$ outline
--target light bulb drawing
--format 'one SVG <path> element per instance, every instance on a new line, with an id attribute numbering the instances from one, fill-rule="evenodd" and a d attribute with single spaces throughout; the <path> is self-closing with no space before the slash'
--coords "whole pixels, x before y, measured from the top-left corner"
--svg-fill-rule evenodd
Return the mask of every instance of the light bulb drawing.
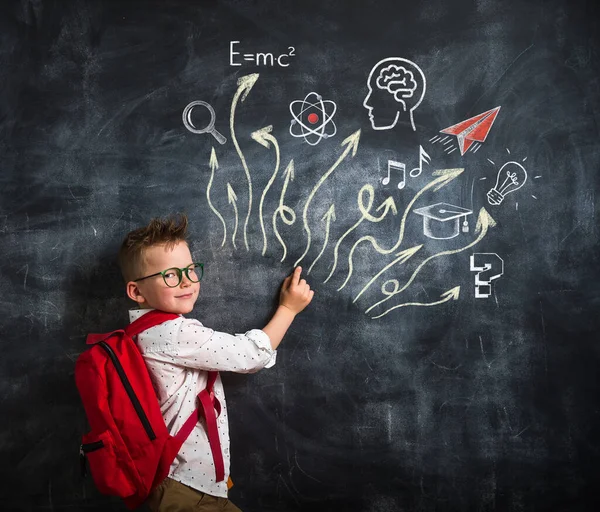
<path id="1" fill-rule="evenodd" d="M 487 193 L 488 202 L 492 205 L 500 205 L 507 194 L 512 193 L 521 188 L 525 183 L 527 179 L 527 172 L 523 166 L 517 162 L 511 161 L 503 165 L 498 172 L 495 186 Z"/>

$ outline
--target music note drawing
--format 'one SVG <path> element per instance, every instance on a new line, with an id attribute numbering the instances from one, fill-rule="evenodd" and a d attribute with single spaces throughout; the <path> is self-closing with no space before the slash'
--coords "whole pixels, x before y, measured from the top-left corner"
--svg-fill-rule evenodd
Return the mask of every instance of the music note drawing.
<path id="1" fill-rule="evenodd" d="M 391 179 L 391 170 L 398 171 L 401 173 L 401 179 L 396 187 L 399 189 L 404 189 L 406 182 L 405 180 L 406 176 L 406 167 L 404 163 L 399 162 L 392 160 L 388 160 L 388 169 L 387 176 L 382 179 L 382 183 L 384 186 L 389 184 Z"/>
<path id="2" fill-rule="evenodd" d="M 419 163 L 418 167 L 413 168 L 410 172 L 410 176 L 414 178 L 419 176 L 422 172 L 423 168 L 423 163 L 430 164 L 431 158 L 425 151 L 421 145 L 419 147 Z"/>

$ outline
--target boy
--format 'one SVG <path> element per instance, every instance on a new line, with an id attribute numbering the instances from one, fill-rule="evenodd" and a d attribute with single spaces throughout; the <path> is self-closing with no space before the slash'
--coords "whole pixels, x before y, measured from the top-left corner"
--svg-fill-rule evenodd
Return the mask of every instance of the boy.
<path id="1" fill-rule="evenodd" d="M 208 371 L 229 371 L 250 373 L 275 364 L 276 350 L 295 317 L 311 302 L 314 293 L 304 279 L 300 279 L 301 268 L 297 267 L 284 281 L 280 293 L 279 306 L 271 319 L 262 330 L 254 329 L 244 334 L 232 335 L 214 331 L 194 319 L 180 317 L 148 329 L 138 336 L 137 343 L 146 363 L 155 388 L 165 422 L 173 435 L 197 406 L 197 393 L 206 388 Z M 119 253 L 119 262 L 126 284 L 127 296 L 138 304 L 138 308 L 129 311 L 132 322 L 152 309 L 183 315 L 191 312 L 199 295 L 203 266 L 193 260 L 186 240 L 187 218 L 182 215 L 165 219 L 154 219 L 146 226 L 131 232 L 126 236 Z M 199 422 L 183 445 L 170 469 L 169 476 L 151 494 L 147 502 L 152 511 L 185 511 L 190 510 L 240 512 L 239 508 L 227 500 L 230 453 L 227 414 L 223 387 L 219 376 L 214 384 L 214 395 L 221 408 L 217 423 L 225 475 L 217 481 L 217 467 L 204 422 Z"/>

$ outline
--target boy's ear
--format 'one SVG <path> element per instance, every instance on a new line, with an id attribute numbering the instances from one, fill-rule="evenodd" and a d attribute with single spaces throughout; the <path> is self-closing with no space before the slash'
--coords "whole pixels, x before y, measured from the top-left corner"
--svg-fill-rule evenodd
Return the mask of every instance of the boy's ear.
<path id="1" fill-rule="evenodd" d="M 130 299 L 140 304 L 146 302 L 146 300 L 142 294 L 137 283 L 133 281 L 129 281 L 126 285 L 126 289 L 127 295 Z"/>

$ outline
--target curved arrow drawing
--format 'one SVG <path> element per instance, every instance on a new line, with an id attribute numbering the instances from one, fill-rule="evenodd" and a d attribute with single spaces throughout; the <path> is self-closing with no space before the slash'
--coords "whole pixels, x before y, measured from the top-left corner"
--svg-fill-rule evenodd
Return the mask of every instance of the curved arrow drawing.
<path id="1" fill-rule="evenodd" d="M 418 198 L 427 191 L 433 188 L 435 192 L 448 184 L 464 172 L 464 168 L 459 168 L 455 169 L 446 169 L 433 171 L 433 175 L 439 177 L 431 181 L 416 193 L 405 209 L 400 225 L 400 229 L 398 239 L 395 245 L 388 249 L 382 248 L 377 242 L 375 238 L 369 235 L 361 237 L 352 247 L 348 257 L 348 273 L 344 282 L 338 291 L 344 288 L 351 276 L 353 271 L 353 255 L 358 246 L 363 242 L 368 241 L 379 254 L 385 255 L 394 252 L 401 245 L 404 236 L 406 221 L 407 217 Z M 354 303 L 367 288 L 366 286 L 353 301 Z"/>
<path id="2" fill-rule="evenodd" d="M 398 264 L 400 265 L 405 263 L 407 261 L 423 247 L 423 243 L 404 250 L 396 254 L 397 258 L 389 265 L 385 269 L 379 273 L 360 291 L 358 295 L 354 298 L 353 303 L 357 300 L 360 296 L 385 270 L 393 265 Z M 346 285 L 352 272 L 350 268 L 348 276 L 343 284 L 338 290 L 339 291 Z M 349 264 L 352 264 L 351 260 Z"/>
<path id="3" fill-rule="evenodd" d="M 331 222 L 336 220 L 335 211 L 335 207 L 333 203 L 326 213 L 322 218 L 326 223 L 325 234 L 325 238 L 322 249 L 319 254 L 308 269 L 307 276 L 311 271 L 314 266 L 321 257 L 325 250 L 327 246 L 329 238 L 330 226 Z"/>
<path id="4" fill-rule="evenodd" d="M 310 204 L 318 190 L 326 180 L 337 168 L 350 152 L 352 152 L 352 158 L 356 155 L 360 138 L 361 130 L 359 129 L 344 140 L 341 145 L 346 147 L 340 156 L 336 161 L 320 179 L 311 192 L 305 204 L 303 212 L 303 217 L 304 229 L 307 235 L 307 245 L 304 252 L 293 266 L 297 266 L 302 259 L 306 256 L 310 248 L 311 242 L 311 231 L 308 224 L 307 215 Z"/>
<path id="5" fill-rule="evenodd" d="M 249 169 L 236 137 L 235 132 L 235 113 L 237 105 L 239 101 L 244 101 L 259 77 L 258 73 L 247 75 L 238 79 L 238 88 L 231 103 L 230 126 L 231 137 L 245 172 L 248 184 L 248 191 L 249 195 L 248 206 L 248 210 L 244 225 L 244 239 L 246 250 L 249 250 L 247 235 L 247 229 L 252 207 L 252 182 Z"/>
<path id="6" fill-rule="evenodd" d="M 464 172 L 464 168 L 457 168 L 455 169 L 446 169 L 433 171 L 433 175 L 438 177 L 426 185 L 419 191 L 415 195 L 406 207 L 400 223 L 400 229 L 398 239 L 395 245 L 389 249 L 383 249 L 372 236 L 368 236 L 362 237 L 355 243 L 350 252 L 349 257 L 349 273 L 344 284 L 347 282 L 352 272 L 352 257 L 354 252 L 360 243 L 366 241 L 370 242 L 375 250 L 381 254 L 385 255 L 397 250 L 403 241 L 407 217 L 418 198 L 425 192 L 433 188 L 433 191 L 437 191 L 441 188 L 449 183 Z M 401 263 L 404 263 L 406 260 L 420 249 L 423 245 L 419 245 L 407 250 L 407 253 L 401 252 L 396 255 L 405 258 Z M 353 303 L 369 288 L 374 281 L 381 273 L 380 273 L 364 287 L 354 299 Z"/>
<path id="7" fill-rule="evenodd" d="M 283 262 L 287 254 L 287 248 L 277 228 L 277 218 L 280 217 L 287 226 L 292 225 L 296 219 L 296 215 L 293 209 L 283 204 L 289 181 L 294 179 L 294 162 L 292 158 L 284 172 L 284 176 L 285 180 L 280 197 L 279 204 L 273 215 L 272 220 L 273 229 L 276 236 L 283 248 L 283 255 L 280 261 Z M 285 217 L 289 214 L 289 219 Z"/>
<path id="8" fill-rule="evenodd" d="M 376 211 L 384 210 L 384 212 L 378 217 L 373 216 L 370 212 L 374 201 L 374 189 L 372 185 L 366 184 L 360 189 L 358 196 L 358 205 L 362 215 L 360 219 L 349 229 L 342 235 L 336 244 L 334 250 L 334 261 L 329 274 L 323 283 L 326 283 L 331 278 L 337 266 L 337 263 L 339 248 L 344 239 L 353 231 L 365 220 L 375 223 L 380 221 L 387 216 L 388 212 L 391 210 L 395 216 L 397 211 L 393 197 L 389 196 L 386 200 L 383 201 Z M 363 195 L 367 194 L 367 205 L 365 206 Z"/>
<path id="9" fill-rule="evenodd" d="M 475 233 L 478 233 L 477 238 L 469 244 L 461 248 L 454 250 L 447 250 L 430 256 L 423 261 L 415 270 L 410 278 L 404 286 L 390 294 L 387 298 L 383 299 L 370 307 L 364 312 L 367 313 L 377 306 L 388 300 L 393 296 L 402 292 L 408 288 L 422 268 L 426 264 L 433 259 L 441 256 L 459 253 L 472 247 L 481 241 L 486 235 L 489 228 L 497 225 L 494 220 L 484 208 L 481 208 L 478 217 Z M 382 274 L 398 261 L 394 260 L 377 274 L 366 286 L 363 290 L 367 288 Z"/>
<path id="10" fill-rule="evenodd" d="M 232 242 L 235 249 L 237 248 L 235 241 L 236 236 L 238 227 L 238 211 L 236 201 L 237 201 L 237 197 L 229 182 L 227 184 L 228 202 L 233 205 L 235 219 L 234 224 L 234 228 L 232 236 Z"/>
<path id="11" fill-rule="evenodd" d="M 371 317 L 373 319 L 377 319 L 382 317 L 386 315 L 392 311 L 399 308 L 409 306 L 432 306 L 439 305 L 452 300 L 458 300 L 460 292 L 460 285 L 447 291 L 441 295 L 441 300 L 436 301 L 431 303 L 426 303 L 412 302 L 400 304 L 388 309 L 383 313 L 377 316 Z"/>
<path id="12" fill-rule="evenodd" d="M 217 210 L 214 206 L 211 200 L 210 196 L 210 192 L 212 184 L 214 178 L 215 170 L 218 169 L 218 163 L 214 147 L 212 147 L 211 152 L 210 161 L 211 173 L 206 193 L 208 203 L 210 208 L 220 220 L 223 226 L 223 230 L 224 232 L 221 247 L 223 247 L 225 243 L 226 239 L 226 224 L 223 217 Z"/>
<path id="13" fill-rule="evenodd" d="M 263 207 L 265 198 L 268 191 L 275 180 L 279 170 L 280 160 L 280 150 L 279 145 L 275 137 L 271 134 L 273 126 L 271 125 L 251 133 L 251 136 L 254 140 L 268 149 L 272 143 L 274 147 L 276 155 L 276 162 L 274 171 L 262 193 L 259 205 L 259 212 L 260 222 L 263 238 L 263 244 L 262 255 L 265 255 L 267 248 L 267 239 L 266 232 L 263 220 Z"/>

